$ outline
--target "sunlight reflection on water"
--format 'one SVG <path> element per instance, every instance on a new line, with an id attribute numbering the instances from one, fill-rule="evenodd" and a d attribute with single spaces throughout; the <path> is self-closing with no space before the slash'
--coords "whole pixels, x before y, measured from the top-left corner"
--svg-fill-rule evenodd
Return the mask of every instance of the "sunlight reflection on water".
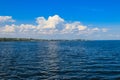
<path id="1" fill-rule="evenodd" d="M 62 79 L 62 80 L 66 79 L 73 80 L 73 79 L 78 80 L 83 79 L 81 80 L 98 79 L 120 79 L 120 68 L 119 70 L 120 64 L 120 41 L 89 41 L 85 42 L 75 41 L 42 41 L 40 42 L 0 42 L 0 79 L 4 79 L 17 80 L 21 79 L 36 80 L 38 79 L 47 80 L 45 79 L 50 80 L 58 79 L 56 80 Z"/>

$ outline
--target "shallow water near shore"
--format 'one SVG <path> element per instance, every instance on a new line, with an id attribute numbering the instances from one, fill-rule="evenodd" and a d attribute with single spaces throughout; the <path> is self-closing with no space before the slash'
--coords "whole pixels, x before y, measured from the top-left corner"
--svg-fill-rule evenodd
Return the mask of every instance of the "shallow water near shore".
<path id="1" fill-rule="evenodd" d="M 16 42 L 0 42 L 0 80 L 48 80 L 96 80 L 102 80 L 106 79 L 113 80 L 120 80 L 120 41 L 39 41 L 27 42 L 21 41 L 23 42 L 20 41 Z"/>

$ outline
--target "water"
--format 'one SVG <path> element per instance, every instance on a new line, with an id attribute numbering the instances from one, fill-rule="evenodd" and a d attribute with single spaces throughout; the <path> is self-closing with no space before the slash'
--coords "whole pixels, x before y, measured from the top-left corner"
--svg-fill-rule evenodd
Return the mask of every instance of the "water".
<path id="1" fill-rule="evenodd" d="M 0 80 L 120 80 L 120 41 L 88 41 L 84 42 L 76 41 L 43 41 L 39 42 L 0 42 Z"/>

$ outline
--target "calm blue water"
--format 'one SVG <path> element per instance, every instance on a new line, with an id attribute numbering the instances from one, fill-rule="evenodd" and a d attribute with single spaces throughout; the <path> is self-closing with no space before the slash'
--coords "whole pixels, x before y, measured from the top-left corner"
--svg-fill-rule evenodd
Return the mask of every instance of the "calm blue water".
<path id="1" fill-rule="evenodd" d="M 88 41 L 84 42 L 76 41 L 43 41 L 39 42 L 0 42 L 0 80 L 96 80 L 104 80 L 102 79 L 109 80 L 120 80 L 120 41 Z"/>

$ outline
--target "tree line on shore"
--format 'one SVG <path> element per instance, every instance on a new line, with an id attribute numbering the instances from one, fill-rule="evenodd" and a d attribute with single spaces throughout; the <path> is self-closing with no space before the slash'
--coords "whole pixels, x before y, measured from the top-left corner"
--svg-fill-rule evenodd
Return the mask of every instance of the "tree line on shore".
<path id="1" fill-rule="evenodd" d="M 0 41 L 72 41 L 68 39 L 69 40 L 65 39 L 39 39 L 27 38 L 0 38 Z M 81 39 L 72 39 L 75 41 L 85 41 L 87 40 Z"/>

